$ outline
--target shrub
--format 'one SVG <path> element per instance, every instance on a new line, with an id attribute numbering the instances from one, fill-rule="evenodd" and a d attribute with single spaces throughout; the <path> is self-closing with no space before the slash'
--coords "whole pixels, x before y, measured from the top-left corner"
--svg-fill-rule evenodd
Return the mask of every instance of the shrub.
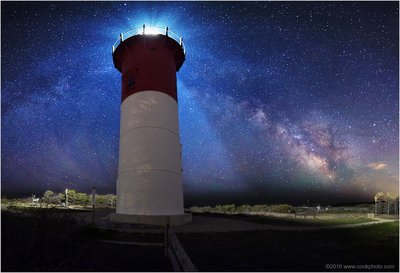
<path id="1" fill-rule="evenodd" d="M 75 204 L 78 205 L 84 206 L 89 205 L 90 201 L 91 201 L 89 196 L 85 193 L 81 193 L 77 192 L 76 195 L 76 199 Z"/>
<path id="2" fill-rule="evenodd" d="M 257 212 L 264 212 L 285 213 L 289 213 L 294 212 L 294 208 L 289 204 L 267 205 L 266 204 L 248 205 L 248 204 L 237 206 L 233 204 L 228 204 L 226 205 L 216 205 L 215 207 L 205 206 L 203 207 L 195 206 L 188 208 L 192 212 L 203 213 L 207 212 L 220 213 L 236 213 Z"/>
<path id="3" fill-rule="evenodd" d="M 102 195 L 97 195 L 96 198 L 96 206 L 101 207 L 106 207 L 108 202 L 108 198 L 106 196 Z"/>
<path id="4" fill-rule="evenodd" d="M 108 199 L 107 205 L 112 208 L 116 207 L 117 198 L 116 195 L 110 194 L 112 195 L 108 195 L 110 196 Z"/>
<path id="5" fill-rule="evenodd" d="M 49 190 L 43 194 L 43 196 L 42 201 L 46 204 L 59 204 L 61 203 L 61 199 L 59 195 L 56 195 L 53 191 Z"/>
<path id="6" fill-rule="evenodd" d="M 233 204 L 229 204 L 227 205 L 223 205 L 221 206 L 222 212 L 227 213 L 234 213 L 238 212 L 236 210 L 236 206 Z"/>
<path id="7" fill-rule="evenodd" d="M 67 196 L 68 198 L 68 204 L 71 205 L 75 205 L 77 200 L 77 194 L 75 190 L 68 190 Z"/>
<path id="8" fill-rule="evenodd" d="M 237 212 L 240 213 L 251 212 L 252 210 L 252 206 L 247 204 L 245 205 L 241 205 L 236 208 Z"/>
<path id="9" fill-rule="evenodd" d="M 266 205 L 254 205 L 251 210 L 251 211 L 256 212 L 265 212 L 269 211 L 268 206 Z"/>
<path id="10" fill-rule="evenodd" d="M 294 211 L 294 209 L 291 205 L 287 204 L 281 204 L 273 206 L 273 208 L 271 208 L 271 212 L 282 213 L 289 213 Z"/>
<path id="11" fill-rule="evenodd" d="M 4 196 L 2 197 L 1 198 L 1 203 L 4 204 L 9 204 L 11 201 L 11 199 L 9 199 L 5 196 Z"/>

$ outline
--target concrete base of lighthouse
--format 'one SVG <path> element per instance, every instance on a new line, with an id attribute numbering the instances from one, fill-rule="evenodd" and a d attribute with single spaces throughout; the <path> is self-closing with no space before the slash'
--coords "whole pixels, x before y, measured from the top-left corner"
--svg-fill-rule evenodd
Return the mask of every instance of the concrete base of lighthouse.
<path id="1" fill-rule="evenodd" d="M 120 214 L 116 213 L 111 215 L 111 222 L 123 223 L 144 224 L 151 225 L 155 225 L 164 226 L 168 221 L 170 226 L 175 226 L 182 225 L 188 223 L 192 221 L 192 214 L 188 213 L 181 214 L 177 215 L 138 215 Z"/>

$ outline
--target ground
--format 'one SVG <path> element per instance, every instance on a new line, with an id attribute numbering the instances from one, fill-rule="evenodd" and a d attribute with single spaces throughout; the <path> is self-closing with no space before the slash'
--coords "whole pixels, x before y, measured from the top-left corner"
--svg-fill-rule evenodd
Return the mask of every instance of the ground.
<path id="1" fill-rule="evenodd" d="M 119 271 L 173 271 L 168 259 L 164 255 L 163 249 L 155 247 L 135 247 L 120 245 L 105 244 L 97 241 L 101 234 L 98 230 L 79 221 L 75 216 L 85 214 L 91 218 L 90 212 L 74 212 L 63 210 L 37 210 L 29 212 L 31 217 L 24 217 L 3 211 L 1 224 L 2 230 L 2 242 L 1 261 L 2 271 L 104 271 L 108 272 Z M 163 238 L 160 233 L 160 241 Z"/>
<path id="2" fill-rule="evenodd" d="M 345 271 L 343 265 L 362 265 L 366 264 L 385 265 L 393 265 L 392 271 L 398 271 L 398 223 L 393 222 L 350 229 L 313 230 L 309 231 L 283 231 L 265 230 L 237 232 L 180 233 L 178 237 L 187 253 L 199 271 L 330 271 L 329 265 L 341 265 L 340 271 Z"/>
<path id="3" fill-rule="evenodd" d="M 398 271 L 399 253 L 398 221 L 392 221 L 377 224 L 365 216 L 333 218 L 297 218 L 248 215 L 229 215 L 203 214 L 193 216 L 193 222 L 187 225 L 173 228 L 190 259 L 199 271 L 356 271 Z M 2 251 L 1 261 L 2 271 L 173 271 L 169 261 L 164 255 L 162 246 L 140 246 L 105 244 L 97 239 L 158 243 L 163 243 L 163 231 L 142 226 L 136 226 L 146 233 L 134 233 L 120 232 L 102 228 L 112 225 L 108 220 L 109 210 L 96 211 L 96 227 L 91 225 L 91 211 L 16 208 L 12 214 L 9 210 L 2 210 Z M 344 224 L 366 224 L 367 226 L 338 228 Z M 346 269 L 347 264 L 362 267 Z M 375 266 L 375 270 L 367 270 L 366 266 Z M 376 266 L 388 266 L 388 268 L 376 268 Z"/>

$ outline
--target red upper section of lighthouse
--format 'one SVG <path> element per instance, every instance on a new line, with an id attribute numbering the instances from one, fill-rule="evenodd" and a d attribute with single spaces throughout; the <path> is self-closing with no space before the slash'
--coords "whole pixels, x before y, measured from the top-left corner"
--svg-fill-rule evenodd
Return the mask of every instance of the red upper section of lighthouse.
<path id="1" fill-rule="evenodd" d="M 182 44 L 167 36 L 162 34 L 138 34 L 121 41 L 119 45 L 113 51 L 113 59 L 114 65 L 122 74 L 122 101 L 129 96 L 140 91 L 149 90 L 159 91 L 167 94 L 177 100 L 176 75 L 183 63 L 185 59 L 185 54 Z"/>

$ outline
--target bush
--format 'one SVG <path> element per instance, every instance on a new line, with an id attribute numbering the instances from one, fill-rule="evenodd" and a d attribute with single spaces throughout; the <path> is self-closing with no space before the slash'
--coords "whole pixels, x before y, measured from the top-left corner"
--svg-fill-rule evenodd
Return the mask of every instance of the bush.
<path id="1" fill-rule="evenodd" d="M 9 199 L 5 196 L 2 196 L 1 199 L 1 203 L 4 204 L 9 204 L 11 201 L 11 199 Z"/>
<path id="2" fill-rule="evenodd" d="M 213 208 L 210 206 L 198 207 L 200 206 L 194 206 L 189 208 L 190 211 L 196 213 L 204 213 L 211 212 Z"/>
<path id="3" fill-rule="evenodd" d="M 50 190 L 47 190 L 43 195 L 42 201 L 46 204 L 61 204 L 61 200 L 60 196 L 55 194 L 55 193 Z"/>
<path id="4" fill-rule="evenodd" d="M 68 190 L 67 196 L 68 198 L 68 204 L 71 205 L 75 205 L 77 200 L 77 194 L 75 190 Z"/>
<path id="5" fill-rule="evenodd" d="M 194 206 L 188 209 L 192 212 L 203 213 L 207 212 L 218 213 L 236 213 L 259 212 L 264 212 L 285 213 L 289 213 L 294 211 L 294 209 L 291 205 L 287 204 L 269 205 L 264 204 L 250 205 L 247 204 L 243 205 L 237 206 L 233 204 L 228 204 L 226 205 L 216 205 L 215 207 L 205 206 L 204 207 Z"/>
<path id="6" fill-rule="evenodd" d="M 110 196 L 108 200 L 108 207 L 114 208 L 116 207 L 117 197 L 116 195 L 111 194 L 108 196 Z"/>
<path id="7" fill-rule="evenodd" d="M 268 206 L 269 205 L 254 205 L 251 209 L 251 211 L 256 212 L 267 212 L 269 211 Z"/>
<path id="8" fill-rule="evenodd" d="M 245 204 L 247 205 L 242 205 L 237 207 L 237 211 L 238 213 L 242 213 L 251 212 L 252 210 L 252 206 L 250 205 Z"/>
<path id="9" fill-rule="evenodd" d="M 108 199 L 106 196 L 102 195 L 97 195 L 96 198 L 96 206 L 101 207 L 107 207 Z"/>
<path id="10" fill-rule="evenodd" d="M 85 193 L 81 193 L 77 192 L 76 195 L 76 199 L 75 204 L 78 205 L 85 206 L 89 205 L 90 201 L 91 201 L 89 196 Z"/>
<path id="11" fill-rule="evenodd" d="M 112 194 L 108 194 L 104 195 L 96 195 L 96 206 L 101 208 L 105 208 L 110 207 L 112 208 L 116 206 L 116 196 Z"/>
<path id="12" fill-rule="evenodd" d="M 221 212 L 226 213 L 234 213 L 238 212 L 236 210 L 236 206 L 233 204 L 227 204 L 229 205 L 224 205 L 220 206 L 220 208 Z"/>
<path id="13" fill-rule="evenodd" d="M 294 212 L 294 208 L 291 205 L 287 204 L 281 204 L 273 206 L 273 208 L 271 208 L 271 212 L 282 213 L 289 213 Z"/>

